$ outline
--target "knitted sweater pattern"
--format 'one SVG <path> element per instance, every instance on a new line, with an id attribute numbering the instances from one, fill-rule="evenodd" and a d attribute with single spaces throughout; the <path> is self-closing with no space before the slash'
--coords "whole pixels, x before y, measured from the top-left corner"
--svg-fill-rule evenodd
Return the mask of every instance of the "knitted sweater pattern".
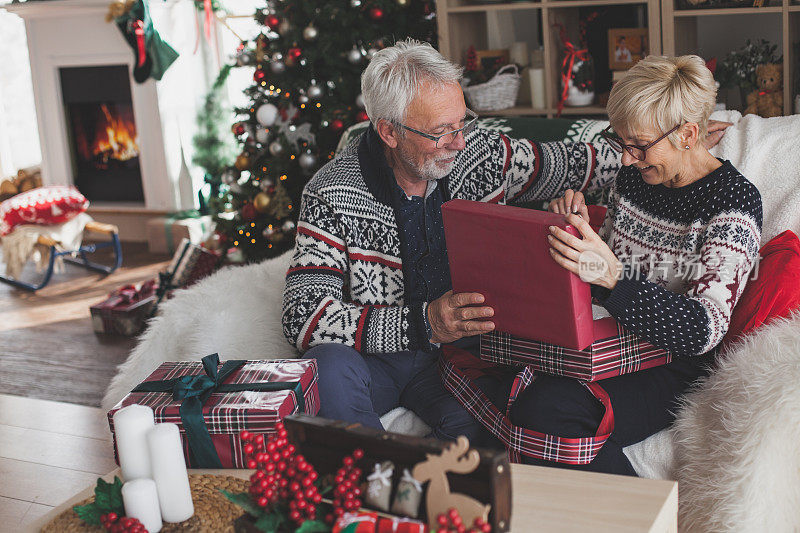
<path id="1" fill-rule="evenodd" d="M 429 347 L 424 318 L 428 302 L 409 306 L 405 296 L 400 240 L 395 214 L 390 201 L 380 192 L 380 181 L 395 178 L 376 175 L 365 161 L 368 132 L 316 173 L 303 190 L 294 254 L 287 272 L 283 303 L 282 323 L 285 337 L 301 351 L 322 343 L 338 343 L 348 345 L 363 353 L 391 353 Z M 619 171 L 619 155 L 606 145 L 547 143 L 513 139 L 496 132 L 478 128 L 466 138 L 466 148 L 457 154 L 452 172 L 440 181 L 447 197 L 503 204 L 557 198 L 567 189 L 579 190 L 610 186 Z"/>

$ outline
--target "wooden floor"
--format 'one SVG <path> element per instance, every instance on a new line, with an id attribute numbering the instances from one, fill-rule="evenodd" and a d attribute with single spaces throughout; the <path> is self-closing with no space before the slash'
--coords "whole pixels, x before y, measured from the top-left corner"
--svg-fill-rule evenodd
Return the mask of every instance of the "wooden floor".
<path id="1" fill-rule="evenodd" d="M 105 414 L 98 409 L 75 405 L 0 394 L 0 533 L 15 533 L 27 530 L 29 524 L 80 491 L 96 482 L 97 477 L 114 469 L 113 450 Z"/>
<path id="2" fill-rule="evenodd" d="M 135 344 L 135 339 L 114 336 L 96 335 L 92 328 L 89 307 L 105 298 L 109 292 L 125 284 L 136 283 L 155 277 L 167 264 L 169 256 L 149 254 L 145 243 L 123 243 L 123 267 L 106 277 L 72 265 L 65 265 L 65 272 L 55 275 L 48 285 L 34 293 L 18 289 L 0 282 L 0 362 L 4 370 L 0 374 L 0 392 L 10 394 L 95 406 L 99 405 L 103 392 L 117 365 L 123 362 Z M 32 280 L 41 279 L 31 262 L 19 279 Z M 98 254 L 97 261 L 107 264 L 111 260 Z"/>

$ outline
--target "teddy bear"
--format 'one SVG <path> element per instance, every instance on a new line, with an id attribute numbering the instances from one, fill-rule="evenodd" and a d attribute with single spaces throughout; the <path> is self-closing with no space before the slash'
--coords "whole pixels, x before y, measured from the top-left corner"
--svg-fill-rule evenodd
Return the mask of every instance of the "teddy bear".
<path id="1" fill-rule="evenodd" d="M 6 179 L 0 182 L 0 201 L 3 201 L 20 193 L 42 186 L 41 173 L 41 168 L 37 166 L 19 170 L 16 177 Z"/>
<path id="2" fill-rule="evenodd" d="M 783 95 L 782 64 L 763 64 L 757 66 L 756 70 L 757 82 L 757 88 L 747 96 L 747 107 L 743 114 L 756 114 L 765 118 L 777 116 L 781 116 L 783 109 Z"/>

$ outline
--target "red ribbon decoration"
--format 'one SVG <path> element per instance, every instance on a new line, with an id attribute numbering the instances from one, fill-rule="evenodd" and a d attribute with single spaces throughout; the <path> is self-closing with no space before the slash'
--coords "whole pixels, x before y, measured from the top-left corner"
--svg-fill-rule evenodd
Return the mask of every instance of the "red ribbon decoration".
<path id="1" fill-rule="evenodd" d="M 146 60 L 146 56 L 145 35 L 143 25 L 143 21 L 139 20 L 135 20 L 133 24 L 136 37 L 138 52 L 138 58 L 137 67 L 142 67 Z"/>
<path id="2" fill-rule="evenodd" d="M 561 71 L 562 91 L 560 100 L 557 109 L 557 116 L 560 117 L 568 94 L 569 82 L 572 77 L 572 69 L 576 60 L 584 61 L 588 60 L 588 49 L 576 49 L 574 45 L 567 39 L 565 26 L 559 23 L 554 23 L 553 26 L 558 27 L 561 40 L 565 50 L 565 54 L 562 63 Z"/>
<path id="3" fill-rule="evenodd" d="M 125 285 L 111 292 L 107 300 L 102 303 L 102 307 L 108 309 L 120 306 L 126 306 L 147 298 L 155 294 L 156 288 L 156 284 L 155 280 L 149 280 L 141 284 L 139 288 L 131 284 Z"/>
<path id="4" fill-rule="evenodd" d="M 212 4 L 211 0 L 204 0 L 204 29 L 206 40 L 210 42 L 211 36 L 211 30 L 214 23 L 214 16 L 213 11 Z"/>

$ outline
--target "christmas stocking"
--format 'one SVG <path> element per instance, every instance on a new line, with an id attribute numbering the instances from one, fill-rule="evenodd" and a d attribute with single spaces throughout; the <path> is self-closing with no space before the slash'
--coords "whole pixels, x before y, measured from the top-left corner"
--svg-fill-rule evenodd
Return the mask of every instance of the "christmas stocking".
<path id="1" fill-rule="evenodd" d="M 145 0 L 137 0 L 129 11 L 115 20 L 123 35 L 134 51 L 135 61 L 133 73 L 134 78 L 138 83 L 142 83 L 151 77 L 159 81 L 167 69 L 177 58 L 178 54 L 170 45 L 163 41 L 158 33 L 154 28 Z"/>

